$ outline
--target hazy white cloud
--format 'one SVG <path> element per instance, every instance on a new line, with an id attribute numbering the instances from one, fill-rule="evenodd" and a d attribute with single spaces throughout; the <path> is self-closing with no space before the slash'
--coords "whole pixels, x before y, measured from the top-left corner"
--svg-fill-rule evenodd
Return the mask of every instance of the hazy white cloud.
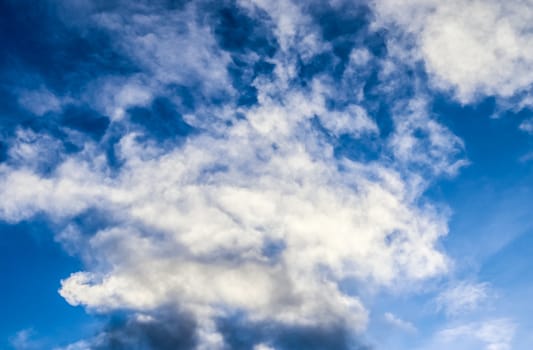
<path id="1" fill-rule="evenodd" d="M 259 344 L 253 347 L 255 348 L 252 350 L 274 350 L 276 349 L 268 345 L 263 344 Z"/>
<path id="2" fill-rule="evenodd" d="M 438 335 L 441 341 L 455 348 L 463 349 L 465 345 L 468 346 L 482 346 L 487 350 L 507 350 L 512 349 L 512 343 L 514 335 L 517 326 L 510 319 L 493 319 L 490 320 L 462 325 L 445 329 L 441 331 Z"/>
<path id="3" fill-rule="evenodd" d="M 317 54 L 324 51 L 330 47 L 329 43 L 322 41 L 319 30 L 313 22 L 309 15 L 304 11 L 304 4 L 286 0 L 274 2 L 263 0 L 240 0 L 239 3 L 244 7 L 252 11 L 261 10 L 267 12 L 273 23 L 273 30 L 279 43 L 282 52 L 287 53 L 296 51 L 305 62 Z M 292 61 L 296 58 L 292 56 Z M 297 73 L 294 70 L 292 74 Z"/>
<path id="4" fill-rule="evenodd" d="M 8 340 L 10 344 L 14 350 L 33 350 L 41 348 L 42 344 L 38 341 L 34 339 L 34 333 L 33 329 L 23 329 L 18 332 L 12 337 Z"/>
<path id="5" fill-rule="evenodd" d="M 213 35 L 210 27 L 201 25 L 195 18 L 197 13 L 196 3 L 190 2 L 184 9 L 172 10 L 135 11 L 135 7 L 130 7 L 130 13 L 125 13 L 121 7 L 120 12 L 101 13 L 94 15 L 93 20 L 100 26 L 106 29 L 118 39 L 116 44 L 120 50 L 143 67 L 144 73 L 149 76 L 149 80 L 164 84 L 175 83 L 180 83 L 189 85 L 198 84 L 204 88 L 204 93 L 208 94 L 222 92 L 230 86 L 226 67 L 230 60 L 230 56 L 219 47 Z"/>
<path id="6" fill-rule="evenodd" d="M 22 129 L 20 128 L 15 131 L 15 135 L 10 141 L 10 147 L 8 151 L 9 162 L 33 169 L 40 169 L 48 163 L 56 161 L 60 159 L 63 148 L 61 142 L 55 138 L 45 133 L 37 133 L 29 129 Z"/>
<path id="7" fill-rule="evenodd" d="M 404 104 L 400 104 L 396 109 L 397 111 L 394 116 L 394 120 L 396 124 L 396 128 L 390 140 L 391 148 L 395 156 L 400 162 L 409 166 L 424 166 L 436 175 L 444 174 L 454 176 L 464 166 L 468 164 L 468 161 L 460 157 L 464 147 L 461 139 L 454 135 L 451 131 L 434 119 L 428 118 L 427 101 L 422 95 Z"/>
<path id="8" fill-rule="evenodd" d="M 108 11 L 96 11 L 91 7 L 80 6 L 77 11 L 88 13 L 82 22 L 107 32 L 113 40 L 113 44 L 118 53 L 123 55 L 139 68 L 139 72 L 126 76 L 121 75 L 115 76 L 96 77 L 87 86 L 81 98 L 98 111 L 116 121 L 123 118 L 128 108 L 148 105 L 155 97 L 166 93 L 164 89 L 170 86 L 187 86 L 191 91 L 198 90 L 208 105 L 209 99 L 218 99 L 234 97 L 236 93 L 232 87 L 227 67 L 231 60 L 230 55 L 219 47 L 209 24 L 197 19 L 199 2 L 190 2 L 182 8 L 173 10 L 160 8 L 155 4 L 143 4 L 136 5 L 125 3 Z M 169 94 L 169 98 L 179 102 L 180 97 Z M 69 17 L 64 19 L 68 24 L 76 26 Z"/>
<path id="9" fill-rule="evenodd" d="M 523 131 L 530 134 L 533 134 L 533 118 L 530 118 L 525 120 L 520 124 L 519 128 Z"/>
<path id="10" fill-rule="evenodd" d="M 91 350 L 93 349 L 92 345 L 89 341 L 85 340 L 81 340 L 63 347 L 54 348 L 54 350 Z"/>
<path id="11" fill-rule="evenodd" d="M 438 310 L 443 310 L 446 314 L 454 316 L 475 310 L 479 305 L 488 299 L 490 295 L 488 283 L 481 283 L 459 282 L 440 293 L 435 300 L 437 305 Z"/>
<path id="12" fill-rule="evenodd" d="M 333 133 L 337 135 L 348 134 L 354 135 L 356 137 L 363 133 L 377 134 L 379 130 L 375 122 L 369 117 L 364 109 L 357 105 L 353 105 L 343 112 L 330 112 L 321 114 L 321 118 L 320 119 L 323 125 Z"/>
<path id="13" fill-rule="evenodd" d="M 62 107 L 63 101 L 54 94 L 42 86 L 41 88 L 34 90 L 23 90 L 18 93 L 18 101 L 20 105 L 29 111 L 39 116 L 41 116 L 48 112 L 56 112 L 60 111 Z"/>
<path id="14" fill-rule="evenodd" d="M 126 78 L 122 77 L 107 77 L 103 79 L 96 79 L 88 84 L 85 94 L 84 99 L 97 110 L 103 114 L 108 116 L 114 121 L 121 120 L 125 115 L 128 108 L 139 106 L 146 106 L 151 102 L 158 88 L 158 84 L 151 79 L 149 79 L 143 74 L 137 74 Z"/>
<path id="15" fill-rule="evenodd" d="M 387 311 L 384 315 L 385 320 L 390 324 L 397 328 L 401 330 L 409 333 L 413 333 L 417 332 L 417 328 L 410 322 L 404 320 L 393 314 Z"/>
<path id="16" fill-rule="evenodd" d="M 533 152 L 528 152 L 521 156 L 519 159 L 520 162 L 525 163 L 529 162 L 533 160 Z"/>

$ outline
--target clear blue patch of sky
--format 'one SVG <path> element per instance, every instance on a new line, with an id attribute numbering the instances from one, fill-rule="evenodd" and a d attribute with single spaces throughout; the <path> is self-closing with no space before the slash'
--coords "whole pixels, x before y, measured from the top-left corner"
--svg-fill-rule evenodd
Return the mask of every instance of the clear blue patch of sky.
<path id="1" fill-rule="evenodd" d="M 487 99 L 474 106 L 463 106 L 438 97 L 434 105 L 433 112 L 465 143 L 465 154 L 470 164 L 462 169 L 457 177 L 440 181 L 430 189 L 429 195 L 448 204 L 453 210 L 450 225 L 450 233 L 445 242 L 451 253 L 456 253 L 460 256 L 468 252 L 468 244 L 473 249 L 483 243 L 498 238 L 505 242 L 506 237 L 514 238 L 522 234 L 533 221 L 528 214 L 533 205 L 532 187 L 533 173 L 533 162 L 525 162 L 520 159 L 531 150 L 533 145 L 531 137 L 517 128 L 524 116 L 511 113 L 506 113 L 494 118 L 497 107 L 493 99 Z M 524 111 L 520 114 L 526 114 L 531 112 Z"/>
<path id="2" fill-rule="evenodd" d="M 81 265 L 79 260 L 67 255 L 63 249 L 53 239 L 53 235 L 45 221 L 35 220 L 13 225 L 5 223 L 0 224 L 0 276 L 2 276 L 2 282 L 0 290 L 0 308 L 2 316 L 0 320 L 0 348 L 7 350 L 10 338 L 20 331 L 26 329 L 31 329 L 37 340 L 48 342 L 52 345 L 64 344 L 76 340 L 90 332 L 89 327 L 95 320 L 80 307 L 74 307 L 70 305 L 59 295 L 60 281 L 72 273 L 80 270 Z"/>

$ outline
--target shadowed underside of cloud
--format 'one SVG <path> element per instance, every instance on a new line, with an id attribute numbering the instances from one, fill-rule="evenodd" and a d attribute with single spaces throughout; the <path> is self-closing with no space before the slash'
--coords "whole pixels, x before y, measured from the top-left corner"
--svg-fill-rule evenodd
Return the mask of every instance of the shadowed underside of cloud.
<path id="1" fill-rule="evenodd" d="M 229 348 L 238 350 L 251 349 L 261 349 L 261 347 L 279 349 L 308 349 L 312 350 L 325 349 L 334 349 L 371 350 L 372 347 L 362 344 L 353 334 L 350 330 L 348 325 L 339 325 L 333 324 L 322 327 L 310 326 L 306 327 L 290 326 L 288 327 L 277 324 L 253 324 L 240 319 L 230 318 L 232 319 L 222 321 L 219 325 L 219 329 L 224 336 Z"/>
<path id="2" fill-rule="evenodd" d="M 151 349 L 170 350 L 192 349 L 196 344 L 196 325 L 193 319 L 177 312 L 170 312 L 166 313 L 158 313 L 156 317 L 140 316 L 131 316 L 125 319 L 115 319 L 110 322 L 104 331 L 95 338 L 88 348 L 96 350 L 109 350 L 130 349 L 147 350 Z"/>
<path id="3" fill-rule="evenodd" d="M 455 175 L 465 163 L 462 141 L 428 111 L 431 101 L 419 59 L 408 50 L 411 42 L 396 46 L 386 40 L 387 31 L 376 28 L 372 6 L 354 6 L 349 2 L 242 1 L 219 2 L 136 2 L 65 1 L 46 3 L 45 30 L 61 26 L 69 35 L 44 41 L 44 62 L 30 62 L 25 48 L 10 42 L 28 72 L 26 80 L 11 93 L 17 96 L 17 106 L 3 106 L 6 115 L 21 113 L 29 121 L 23 125 L 11 120 L 3 131 L 0 164 L 0 218 L 13 223 L 45 214 L 58 230 L 56 240 L 83 260 L 85 269 L 64 279 L 59 293 L 72 305 L 82 305 L 92 312 L 106 314 L 129 310 L 95 337 L 68 346 L 64 349 L 367 349 L 359 339 L 367 324 L 369 312 L 358 294 L 345 292 L 339 284 L 349 278 L 366 287 L 404 290 L 447 271 L 448 259 L 439 248 L 439 238 L 447 233 L 447 210 L 423 197 L 426 189 L 437 177 Z M 423 52 L 430 73 L 456 88 L 459 99 L 468 101 L 478 87 L 485 93 L 506 95 L 524 85 L 508 83 L 508 90 L 497 88 L 481 79 L 465 85 L 470 74 L 446 76 L 446 62 L 437 62 L 430 48 Z M 58 73 L 45 69 L 63 60 L 78 62 Z M 382 2 L 378 16 L 388 12 L 394 4 Z M 24 10 L 26 2 L 8 2 L 9 6 Z M 161 311 L 165 305 L 177 305 L 179 312 Z M 443 34 L 422 24 L 426 34 Z M 13 77 L 13 72 L 4 67 L 0 74 Z M 499 79 L 507 83 L 505 71 Z"/>
<path id="4" fill-rule="evenodd" d="M 170 308 L 169 310 L 155 313 L 151 316 L 137 314 L 133 315 L 114 316 L 99 334 L 91 339 L 83 340 L 72 344 L 62 349 L 73 350 L 119 350 L 123 349 L 144 350 L 169 350 L 192 349 L 198 347 L 197 323 L 192 317 Z M 325 327 L 304 327 L 296 326 L 288 327 L 283 325 L 267 323 L 256 324 L 243 320 L 232 318 L 219 321 L 218 329 L 225 342 L 224 349 L 282 349 L 333 349 L 372 350 L 370 346 L 360 344 L 347 327 L 340 325 L 329 325 Z"/>

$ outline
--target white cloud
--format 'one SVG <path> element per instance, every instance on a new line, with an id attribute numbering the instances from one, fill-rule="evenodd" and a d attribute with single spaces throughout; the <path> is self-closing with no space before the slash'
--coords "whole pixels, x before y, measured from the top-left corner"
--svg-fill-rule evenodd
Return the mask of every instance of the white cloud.
<path id="1" fill-rule="evenodd" d="M 208 122 L 194 115 L 186 117 L 205 132 L 190 137 L 180 146 L 162 148 L 151 142 L 141 142 L 138 134 L 125 133 L 115 151 L 124 165 L 114 172 L 106 166 L 104 151 L 88 141 L 81 153 L 69 156 L 49 174 L 43 175 L 26 166 L 0 164 L 0 218 L 12 222 L 28 219 L 40 212 L 66 227 L 56 238 L 83 258 L 87 268 L 63 280 L 60 294 L 70 303 L 101 312 L 124 309 L 147 313 L 168 304 L 179 304 L 199 319 L 203 347 L 213 349 L 224 346 L 212 320 L 236 310 L 245 312 L 251 321 L 271 321 L 285 324 L 310 326 L 344 323 L 357 332 L 365 329 L 369 313 L 357 295 L 345 294 L 338 285 L 343 279 L 352 278 L 377 288 L 407 286 L 448 271 L 448 259 L 437 247 L 439 238 L 447 233 L 446 213 L 422 200 L 423 192 L 436 175 L 453 175 L 465 162 L 457 159 L 463 143 L 428 113 L 424 98 L 416 98 L 395 109 L 392 136 L 383 141 L 383 153 L 372 163 L 335 157 L 333 146 L 321 138 L 311 124 L 316 116 L 332 135 L 347 133 L 356 138 L 379 134 L 376 122 L 362 106 L 352 101 L 343 109 L 330 111 L 325 100 L 338 94 L 338 86 L 318 77 L 304 88 L 294 84 L 297 60 L 328 49 L 317 31 L 296 5 L 284 1 L 278 5 L 260 1 L 256 3 L 270 15 L 282 50 L 271 60 L 276 64 L 273 77 L 254 80 L 259 102 L 257 106 L 235 109 L 233 102 L 210 110 L 214 116 Z M 167 84 L 200 84 L 203 95 L 233 94 L 225 68 L 230 59 L 217 46 L 210 29 L 190 22 L 195 10 L 188 6 L 183 13 L 117 15 L 100 14 L 93 19 L 116 36 L 119 47 L 146 70 L 126 79 L 111 77 L 93 82 L 85 98 L 119 120 L 128 107 L 147 104 Z M 89 209 L 97 209 L 112 218 L 110 226 L 85 235 L 69 220 Z M 351 65 L 356 66 L 369 59 L 367 52 L 354 50 Z M 390 321 L 406 329 L 410 325 L 391 314 Z M 279 245 L 279 252 L 268 252 L 271 244 Z M 227 117 L 232 123 L 219 123 Z M 246 118 L 235 118 L 236 111 Z"/>
<path id="2" fill-rule="evenodd" d="M 127 109 L 131 107 L 148 105 L 152 100 L 154 95 L 157 90 L 157 84 L 151 83 L 143 74 L 138 74 L 127 78 L 119 77 L 114 77 L 102 79 L 97 79 L 89 84 L 85 98 L 88 102 L 103 114 L 109 116 L 112 120 L 116 121 L 124 118 Z"/>
<path id="3" fill-rule="evenodd" d="M 366 66 L 369 62 L 372 56 L 369 51 L 365 48 L 354 48 L 350 54 L 350 63 L 354 65 Z"/>
<path id="4" fill-rule="evenodd" d="M 493 319 L 491 320 L 468 324 L 452 327 L 442 330 L 439 334 L 440 339 L 445 343 L 458 345 L 460 350 L 463 348 L 461 344 L 462 342 L 463 346 L 465 341 L 473 340 L 479 342 L 487 350 L 508 350 L 512 349 L 512 343 L 516 327 L 516 325 L 510 319 Z"/>
<path id="5" fill-rule="evenodd" d="M 520 124 L 519 128 L 523 131 L 530 134 L 533 134 L 533 118 L 530 118 L 525 120 Z"/>
<path id="6" fill-rule="evenodd" d="M 329 48 L 329 44 L 321 40 L 319 30 L 312 21 L 309 15 L 303 10 L 303 6 L 297 2 L 289 1 L 280 1 L 274 2 L 263 0 L 240 0 L 240 5 L 252 11 L 259 9 L 268 13 L 269 16 L 274 24 L 273 29 L 279 43 L 282 52 L 287 53 L 296 51 L 304 61 L 307 61 L 315 55 Z M 295 57 L 290 58 L 295 60 Z"/>
<path id="7" fill-rule="evenodd" d="M 120 121 L 126 114 L 128 108 L 149 105 L 154 97 L 165 95 L 179 104 L 181 98 L 164 90 L 171 86 L 189 87 L 191 94 L 199 93 L 206 104 L 212 99 L 232 98 L 237 94 L 233 89 L 227 67 L 231 60 L 230 55 L 218 46 L 211 27 L 195 18 L 200 11 L 198 2 L 190 2 L 181 9 L 172 10 L 160 8 L 155 4 L 143 3 L 136 5 L 126 2 L 116 7 L 110 6 L 107 11 L 96 10 L 94 4 L 70 4 L 63 6 L 78 14 L 84 13 L 83 18 L 68 16 L 62 19 L 69 25 L 76 27 L 81 24 L 106 31 L 117 53 L 127 57 L 139 71 L 128 75 L 97 76 L 87 84 L 80 99 L 104 115 L 108 116 L 114 121 Z M 214 107 L 209 105 L 210 111 L 212 115 Z M 204 106 L 198 106 L 198 114 Z"/>
<path id="8" fill-rule="evenodd" d="M 520 162 L 525 163 L 529 162 L 533 160 L 533 152 L 530 152 L 523 154 L 519 159 Z"/>
<path id="9" fill-rule="evenodd" d="M 81 340 L 63 347 L 55 348 L 53 349 L 56 350 L 91 350 L 94 348 L 90 342 L 85 340 Z"/>
<path id="10" fill-rule="evenodd" d="M 42 344 L 38 341 L 33 338 L 35 334 L 34 333 L 33 329 L 23 329 L 18 332 L 12 337 L 9 340 L 10 345 L 16 350 L 29 350 L 41 348 Z"/>
<path id="11" fill-rule="evenodd" d="M 378 132 L 378 128 L 375 122 L 369 118 L 365 110 L 359 106 L 355 105 L 349 107 L 346 111 L 340 112 L 330 112 L 321 114 L 321 120 L 324 126 L 335 134 L 337 135 L 346 134 L 350 134 L 356 136 L 360 136 L 360 134 L 367 133 L 375 134 Z"/>
<path id="12" fill-rule="evenodd" d="M 60 111 L 63 103 L 63 101 L 54 94 L 42 86 L 41 88 L 34 90 L 23 90 L 18 93 L 18 101 L 21 106 L 38 116 L 41 116 L 48 112 L 56 112 Z"/>
<path id="13" fill-rule="evenodd" d="M 385 320 L 392 325 L 397 328 L 401 329 L 401 330 L 409 333 L 413 333 L 417 332 L 417 328 L 410 322 L 404 320 L 389 312 L 386 312 L 384 315 Z"/>
<path id="14" fill-rule="evenodd" d="M 211 30 L 207 25 L 202 25 L 194 19 L 199 10 L 194 2 L 187 4 L 183 10 L 165 10 L 139 11 L 130 6 L 120 8 L 121 12 L 105 12 L 94 15 L 93 20 L 100 26 L 108 30 L 110 34 L 117 38 L 116 44 L 121 52 L 143 67 L 143 74 L 148 75 L 146 81 L 162 84 L 185 84 L 189 86 L 196 84 L 202 86 L 206 95 L 231 91 L 226 67 L 230 60 L 230 55 L 219 48 Z M 124 9 L 131 13 L 124 14 Z"/>
<path id="15" fill-rule="evenodd" d="M 464 166 L 469 163 L 465 159 L 458 157 L 463 149 L 463 145 L 462 141 L 444 126 L 434 119 L 428 118 L 427 113 L 427 100 L 421 96 L 397 107 L 397 112 L 394 116 L 394 120 L 396 124 L 396 128 L 390 140 L 391 146 L 393 153 L 399 161 L 410 166 L 414 165 L 426 167 L 436 174 L 454 175 Z M 425 135 L 420 138 L 420 134 Z"/>
<path id="16" fill-rule="evenodd" d="M 10 147 L 7 153 L 9 161 L 14 164 L 34 170 L 41 170 L 49 165 L 61 159 L 63 150 L 61 142 L 55 138 L 45 133 L 39 133 L 35 132 L 30 129 L 19 129 L 15 130 L 15 135 L 10 141 Z"/>
<path id="17" fill-rule="evenodd" d="M 26 219 L 42 211 L 58 222 L 94 207 L 106 212 L 119 222 L 115 227 L 104 229 L 81 241 L 78 233 L 69 241 L 68 231 L 62 232 L 61 241 L 76 245 L 86 257 L 89 271 L 76 273 L 62 282 L 61 294 L 72 304 L 79 304 L 101 311 L 124 308 L 150 310 L 169 303 L 181 303 L 200 317 L 211 317 L 232 309 L 246 310 L 251 319 L 303 325 L 327 324 L 342 319 L 355 329 L 364 330 L 368 313 L 356 296 L 343 294 L 335 283 L 350 276 L 381 286 L 419 280 L 446 271 L 446 259 L 435 247 L 435 243 L 446 231 L 445 219 L 430 207 L 415 205 L 421 189 L 406 184 L 405 175 L 384 164 L 336 160 L 328 146 L 316 144 L 311 133 L 302 138 L 296 136 L 306 132 L 305 124 L 322 106 L 320 101 L 308 95 L 316 104 L 301 105 L 302 92 L 288 92 L 282 103 L 262 96 L 262 104 L 249 110 L 247 118 L 228 128 L 224 137 L 204 135 L 192 138 L 181 148 L 166 152 L 135 141 L 135 134 L 123 138 L 119 150 L 125 164 L 118 177 L 110 178 L 97 157 L 75 156 L 66 161 L 47 179 L 29 171 L 3 166 L 0 193 L 5 200 L 0 207 L 2 218 L 11 221 Z M 283 242 L 284 249 L 276 256 L 265 255 L 264 248 L 270 242 Z M 344 171 L 338 171 L 338 162 L 343 163 Z"/>
<path id="18" fill-rule="evenodd" d="M 486 283 L 481 283 L 459 282 L 440 293 L 436 298 L 436 302 L 438 310 L 443 310 L 446 314 L 454 316 L 475 310 L 478 306 L 489 298 L 489 285 Z"/>
<path id="19" fill-rule="evenodd" d="M 527 1 L 514 0 L 503 2 L 495 0 L 481 1 L 455 0 L 451 1 L 417 0 L 398 1 L 388 0 L 375 0 L 375 6 L 381 23 L 395 23 L 412 35 L 418 48 L 417 57 L 422 58 L 436 86 L 454 91 L 456 97 L 463 103 L 471 102 L 482 95 L 509 97 L 523 90 L 527 90 L 533 81 L 533 35 L 531 34 L 533 13 Z"/>

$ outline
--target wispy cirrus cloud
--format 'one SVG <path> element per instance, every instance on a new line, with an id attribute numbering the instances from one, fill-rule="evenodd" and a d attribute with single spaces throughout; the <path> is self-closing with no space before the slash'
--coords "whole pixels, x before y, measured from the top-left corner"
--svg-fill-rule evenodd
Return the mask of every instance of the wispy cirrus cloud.
<path id="1" fill-rule="evenodd" d="M 403 331 L 410 333 L 416 333 L 417 329 L 415 325 L 410 322 L 404 320 L 400 318 L 392 313 L 388 312 L 384 313 L 384 317 L 387 322 Z"/>
<path id="2" fill-rule="evenodd" d="M 465 348 L 464 346 L 482 346 L 487 350 L 507 350 L 512 348 L 512 341 L 516 326 L 513 322 L 507 319 L 493 319 L 482 322 L 466 324 L 442 330 L 439 334 L 440 339 L 449 345 L 459 346 L 459 348 Z M 463 343 L 462 347 L 458 344 Z M 470 343 L 474 341 L 477 343 Z"/>
<path id="3" fill-rule="evenodd" d="M 441 310 L 451 316 L 455 316 L 473 311 L 489 298 L 490 294 L 491 294 L 489 285 L 486 283 L 480 283 L 460 282 L 453 285 L 439 294 L 435 300 L 438 310 Z"/>

